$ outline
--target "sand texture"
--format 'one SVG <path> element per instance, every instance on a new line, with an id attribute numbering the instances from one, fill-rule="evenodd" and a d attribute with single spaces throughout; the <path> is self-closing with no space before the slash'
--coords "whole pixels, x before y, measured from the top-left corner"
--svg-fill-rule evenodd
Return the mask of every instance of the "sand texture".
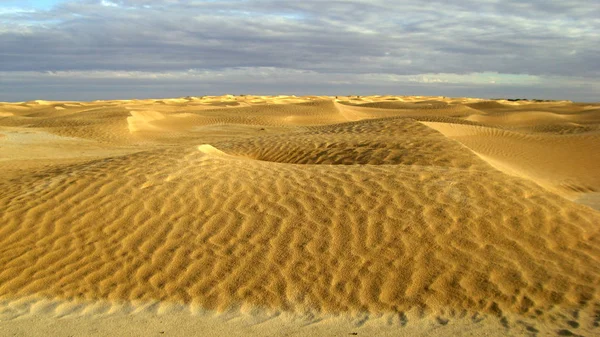
<path id="1" fill-rule="evenodd" d="M 228 95 L 154 100 L 0 103 L 0 335 L 14 336 L 81 335 L 350 335 L 533 335 L 600 335 L 600 104 L 488 100 L 461 98 L 382 96 L 353 97 L 237 96 Z"/>

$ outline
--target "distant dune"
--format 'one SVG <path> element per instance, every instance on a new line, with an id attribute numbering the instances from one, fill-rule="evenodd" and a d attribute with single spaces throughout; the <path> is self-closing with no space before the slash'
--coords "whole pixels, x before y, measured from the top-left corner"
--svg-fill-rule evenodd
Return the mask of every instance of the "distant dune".
<path id="1" fill-rule="evenodd" d="M 151 100 L 0 103 L 0 334 L 9 336 L 88 335 L 300 335 L 439 335 L 587 335 L 600 335 L 600 104 L 392 96 L 326 97 L 228 95 Z"/>

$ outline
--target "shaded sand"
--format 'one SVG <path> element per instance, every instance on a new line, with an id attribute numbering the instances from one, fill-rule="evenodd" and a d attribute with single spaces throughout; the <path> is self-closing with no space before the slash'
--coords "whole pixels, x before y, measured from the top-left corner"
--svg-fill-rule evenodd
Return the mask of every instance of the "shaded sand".
<path id="1" fill-rule="evenodd" d="M 57 333 L 92 335 L 210 334 L 215 335 L 417 335 L 597 335 L 600 331 L 600 214 L 596 208 L 600 183 L 599 132 L 600 106 L 567 102 L 525 102 L 487 101 L 467 98 L 375 96 L 361 97 L 229 96 L 174 99 L 82 102 L 32 102 L 0 104 L 0 130 L 0 261 L 0 332 L 9 335 L 53 335 Z"/>

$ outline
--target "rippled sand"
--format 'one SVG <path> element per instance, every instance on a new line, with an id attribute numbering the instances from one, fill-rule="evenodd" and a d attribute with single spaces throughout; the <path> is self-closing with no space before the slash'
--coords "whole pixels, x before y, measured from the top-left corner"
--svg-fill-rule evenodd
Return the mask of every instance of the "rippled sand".
<path id="1" fill-rule="evenodd" d="M 356 333 L 363 335 L 598 335 L 600 329 L 600 104 L 490 101 L 463 98 L 374 96 L 365 97 L 221 96 L 155 100 L 0 103 L 0 332 L 17 335 L 81 334 L 86 335 L 211 335 L 345 335 Z"/>

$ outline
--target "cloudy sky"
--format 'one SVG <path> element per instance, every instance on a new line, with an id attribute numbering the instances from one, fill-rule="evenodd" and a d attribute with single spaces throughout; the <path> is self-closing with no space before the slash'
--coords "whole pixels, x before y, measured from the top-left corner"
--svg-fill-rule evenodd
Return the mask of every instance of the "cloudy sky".
<path id="1" fill-rule="evenodd" d="M 584 0 L 429 0 L 340 0 L 334 1 L 214 0 L 0 0 L 0 101 L 18 101 L 36 99 L 90 100 L 94 99 L 196 96 L 215 94 L 378 94 L 537 98 L 600 101 L 600 1 Z"/>

